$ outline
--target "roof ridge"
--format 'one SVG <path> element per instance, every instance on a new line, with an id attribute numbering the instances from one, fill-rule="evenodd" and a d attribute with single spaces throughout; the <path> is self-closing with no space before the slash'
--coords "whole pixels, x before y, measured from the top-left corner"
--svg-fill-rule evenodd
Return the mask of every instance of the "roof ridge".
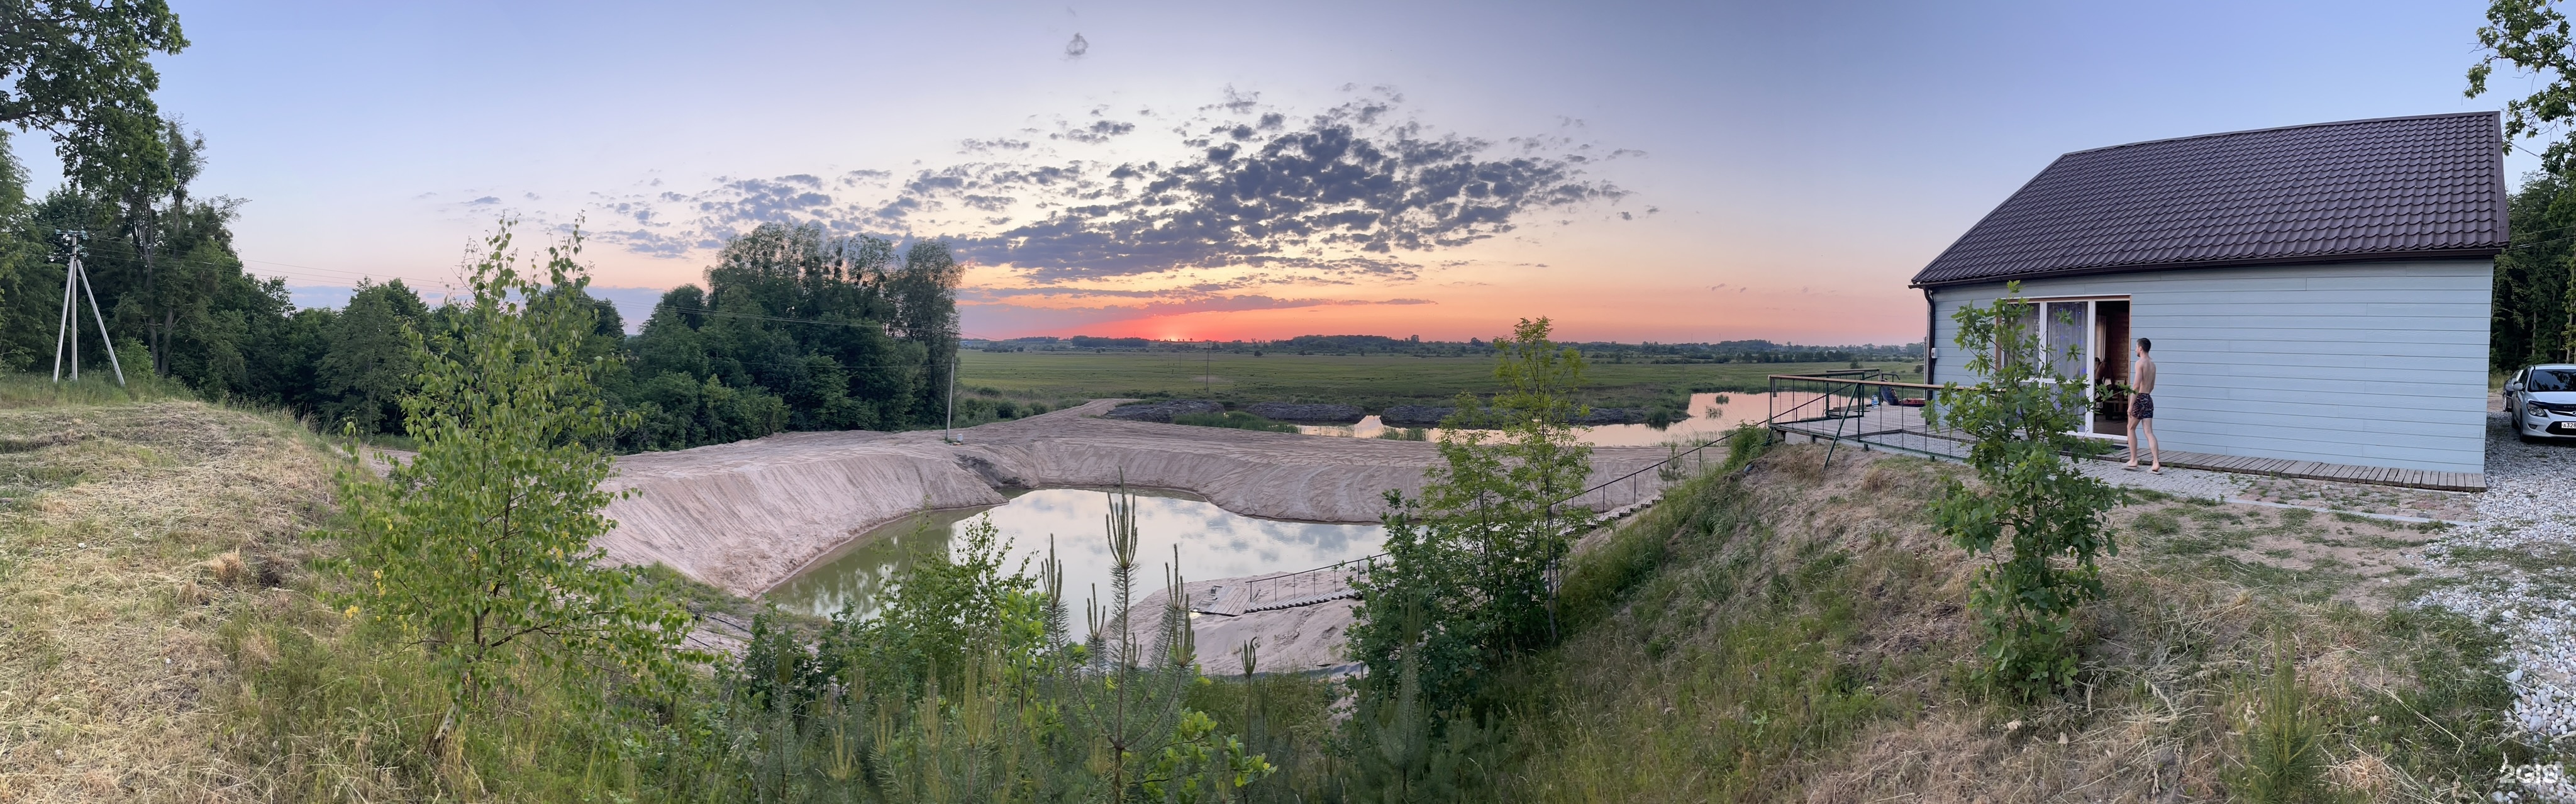
<path id="1" fill-rule="evenodd" d="M 2382 117 L 2288 125 L 2172 137 L 2126 143 L 2065 152 L 2060 157 L 2172 142 L 2302 129 L 2426 119 L 2478 116 L 2500 118 L 2501 110 L 2476 111 Z"/>
<path id="2" fill-rule="evenodd" d="M 2480 111 L 2338 121 L 2162 139 L 2072 152 L 2054 158 L 1925 265 L 1910 284 L 1926 286 L 2056 274 L 2207 265 L 2308 262 L 2337 255 L 2344 259 L 2491 257 L 2508 244 L 2509 213 L 2499 148 L 2500 114 Z"/>

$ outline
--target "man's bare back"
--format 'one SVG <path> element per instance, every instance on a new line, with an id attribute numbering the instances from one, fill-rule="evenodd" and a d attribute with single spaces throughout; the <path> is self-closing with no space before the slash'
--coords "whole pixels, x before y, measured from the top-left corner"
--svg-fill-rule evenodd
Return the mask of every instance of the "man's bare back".
<path id="1" fill-rule="evenodd" d="M 2152 345 L 2150 338 L 2139 338 L 2135 343 L 2131 385 L 2133 392 L 2128 406 L 2129 456 L 2124 468 L 2134 470 L 2138 464 L 2136 455 L 2142 439 L 2151 457 L 2151 472 L 2161 473 L 2160 450 L 2157 445 L 2152 426 L 2155 410 L 2152 394 L 2156 381 L 2157 368 L 2149 353 Z"/>

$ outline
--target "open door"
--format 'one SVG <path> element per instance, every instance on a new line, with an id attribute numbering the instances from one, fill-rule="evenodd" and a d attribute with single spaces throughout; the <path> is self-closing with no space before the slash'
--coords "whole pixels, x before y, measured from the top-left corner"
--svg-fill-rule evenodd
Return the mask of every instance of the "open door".
<path id="1" fill-rule="evenodd" d="M 2130 326 L 2130 303 L 2126 300 L 2098 300 L 2092 303 L 2095 307 L 2094 350 L 2101 369 L 2095 374 L 2093 412 L 2089 432 L 2126 441 L 2128 395 L 2114 390 L 2113 383 L 2126 387 L 2132 361 Z"/>
<path id="2" fill-rule="evenodd" d="M 2115 389 L 2115 385 L 2126 386 L 2130 362 L 2129 300 L 2123 299 L 2035 299 L 2023 321 L 2036 327 L 2044 373 L 2086 385 L 2085 421 L 2076 432 L 2125 440 L 2127 427 L 2127 396 Z"/>

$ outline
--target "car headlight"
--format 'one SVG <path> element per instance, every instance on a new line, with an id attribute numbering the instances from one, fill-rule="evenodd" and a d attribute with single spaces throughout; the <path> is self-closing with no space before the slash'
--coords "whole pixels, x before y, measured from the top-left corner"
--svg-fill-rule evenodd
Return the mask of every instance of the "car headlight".
<path id="1" fill-rule="evenodd" d="M 2525 414 L 2530 417 L 2537 418 L 2547 418 L 2549 410 L 2539 402 L 2527 402 L 2525 409 Z"/>

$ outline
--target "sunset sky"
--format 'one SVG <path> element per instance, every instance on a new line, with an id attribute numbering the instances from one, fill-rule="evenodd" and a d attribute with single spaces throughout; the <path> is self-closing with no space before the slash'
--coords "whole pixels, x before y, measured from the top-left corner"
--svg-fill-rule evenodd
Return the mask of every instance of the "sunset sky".
<path id="1" fill-rule="evenodd" d="M 1347 332 L 1446 339 L 1495 336 L 1519 316 L 1552 316 L 1567 339 L 1694 341 L 1760 337 L 1806 343 L 1907 342 L 1923 336 L 1923 300 L 1904 280 L 2058 153 L 2140 140 L 2321 121 L 2497 108 L 2502 97 L 2461 97 L 2485 3 L 1572 3 L 1024 4 L 178 3 L 191 48 L 163 60 L 162 105 L 205 133 L 212 163 L 197 192 L 245 198 L 237 245 L 254 273 L 285 277 L 312 304 L 366 275 L 438 288 L 499 216 L 516 215 L 534 240 L 582 219 L 598 286 L 638 314 L 661 289 L 698 280 L 721 239 L 765 221 L 818 222 L 834 233 L 946 239 L 974 263 L 960 297 L 970 337 L 1091 334 L 1230 339 Z M 54 161 L 38 137 L 14 142 L 41 185 Z"/>

